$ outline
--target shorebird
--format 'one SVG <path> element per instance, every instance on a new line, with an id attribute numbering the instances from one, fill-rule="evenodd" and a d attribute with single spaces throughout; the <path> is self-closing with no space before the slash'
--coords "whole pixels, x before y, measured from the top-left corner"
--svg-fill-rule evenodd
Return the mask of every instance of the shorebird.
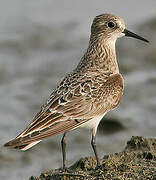
<path id="1" fill-rule="evenodd" d="M 118 65 L 116 57 L 115 44 L 118 37 L 127 36 L 135 38 L 148 42 L 148 40 L 129 31 L 125 27 L 124 20 L 115 15 L 109 14 L 102 14 L 94 18 L 91 28 L 91 34 L 88 48 L 75 69 L 65 77 L 52 93 L 46 103 L 42 106 L 40 111 L 34 118 L 31 124 L 20 134 L 14 139 L 5 144 L 4 146 L 9 146 L 21 150 L 26 150 L 43 140 L 52 136 L 64 133 L 61 142 L 63 161 L 63 169 L 66 169 L 66 133 L 69 131 L 79 127 L 84 127 L 90 129 L 92 134 L 91 143 L 98 166 L 100 163 L 96 148 L 96 138 L 95 140 L 98 125 L 100 121 L 106 113 L 115 108 L 119 103 L 123 94 L 123 78 L 119 71 Z"/>

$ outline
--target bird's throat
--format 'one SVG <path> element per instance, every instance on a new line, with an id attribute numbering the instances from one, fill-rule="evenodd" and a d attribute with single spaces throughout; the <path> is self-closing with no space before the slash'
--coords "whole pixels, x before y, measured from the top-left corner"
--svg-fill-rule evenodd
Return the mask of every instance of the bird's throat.
<path id="1" fill-rule="evenodd" d="M 78 69 L 80 66 L 82 70 L 82 68 L 86 71 L 98 71 L 100 72 L 114 74 L 119 73 L 118 65 L 117 63 L 115 49 L 115 42 L 110 42 L 110 40 L 107 44 L 107 42 L 99 41 L 95 40 L 97 41 L 90 41 L 89 46 L 86 52 L 81 60 L 81 61 L 78 66 Z M 83 64 L 83 67 L 80 65 Z"/>

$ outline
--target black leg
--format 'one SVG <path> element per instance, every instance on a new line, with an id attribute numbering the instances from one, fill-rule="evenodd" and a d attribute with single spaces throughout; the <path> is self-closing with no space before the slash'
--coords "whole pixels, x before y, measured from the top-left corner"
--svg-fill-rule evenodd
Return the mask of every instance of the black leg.
<path id="1" fill-rule="evenodd" d="M 66 168 L 66 133 L 64 133 L 64 134 L 61 141 L 62 152 L 63 158 L 63 170 L 67 169 Z"/>
<path id="2" fill-rule="evenodd" d="M 98 167 L 100 164 L 97 152 L 96 145 L 96 138 L 92 133 L 92 137 L 91 144 L 96 158 L 97 164 Z"/>

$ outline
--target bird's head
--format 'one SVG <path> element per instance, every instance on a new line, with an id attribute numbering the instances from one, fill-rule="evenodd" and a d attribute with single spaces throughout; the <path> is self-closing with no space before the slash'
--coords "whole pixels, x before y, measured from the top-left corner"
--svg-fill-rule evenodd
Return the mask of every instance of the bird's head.
<path id="1" fill-rule="evenodd" d="M 95 17 L 95 19 L 93 21 L 91 28 L 91 37 L 92 37 L 96 38 L 101 37 L 106 41 L 116 41 L 116 39 L 123 36 L 127 36 L 142 40 L 146 42 L 148 42 L 149 41 L 140 36 L 136 35 L 136 34 L 129 31 L 125 28 L 125 25 L 124 20 L 119 17 L 115 15 L 109 14 L 102 14 L 100 15 Z"/>

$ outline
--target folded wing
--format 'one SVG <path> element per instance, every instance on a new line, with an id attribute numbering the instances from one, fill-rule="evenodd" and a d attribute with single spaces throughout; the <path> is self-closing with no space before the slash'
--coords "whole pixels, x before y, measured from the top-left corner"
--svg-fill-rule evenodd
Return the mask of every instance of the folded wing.
<path id="1" fill-rule="evenodd" d="M 70 79 L 69 77 L 63 80 L 62 82 L 57 88 L 51 95 L 47 102 L 42 106 L 41 110 L 35 117 L 32 123 L 19 135 L 11 141 L 5 144 L 5 146 L 11 146 L 18 149 L 24 150 L 28 149 L 39 142 L 44 139 L 73 129 L 78 127 L 82 124 L 90 120 L 95 117 L 103 114 L 116 107 L 119 103 L 122 95 L 123 89 L 123 80 L 121 74 L 115 74 L 105 79 L 101 79 L 97 74 L 94 78 L 92 77 L 80 77 L 77 79 Z"/>

